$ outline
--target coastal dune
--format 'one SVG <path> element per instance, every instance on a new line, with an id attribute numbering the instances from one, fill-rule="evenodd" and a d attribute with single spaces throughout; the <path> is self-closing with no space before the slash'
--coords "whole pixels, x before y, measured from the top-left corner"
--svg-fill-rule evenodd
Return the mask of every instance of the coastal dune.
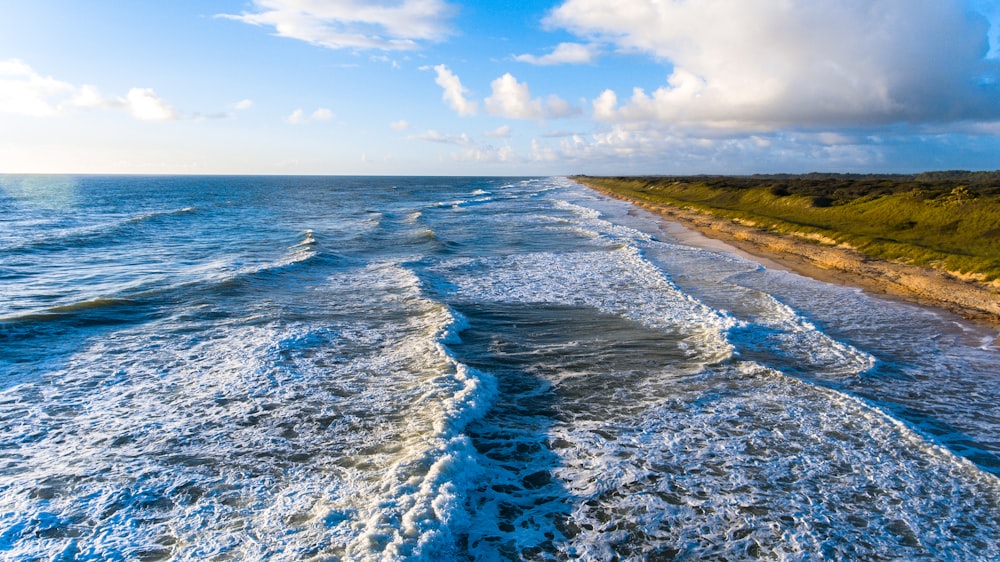
<path id="1" fill-rule="evenodd" d="M 873 258 L 848 245 L 807 232 L 778 234 L 744 221 L 718 216 L 705 210 L 644 200 L 603 186 L 576 176 L 574 180 L 600 193 L 625 201 L 696 231 L 709 238 L 719 240 L 756 257 L 765 259 L 797 273 L 825 281 L 856 286 L 866 291 L 923 305 L 946 309 L 967 319 L 1000 327 L 1000 284 L 999 280 L 986 281 L 969 276 L 962 276 L 930 267 Z"/>

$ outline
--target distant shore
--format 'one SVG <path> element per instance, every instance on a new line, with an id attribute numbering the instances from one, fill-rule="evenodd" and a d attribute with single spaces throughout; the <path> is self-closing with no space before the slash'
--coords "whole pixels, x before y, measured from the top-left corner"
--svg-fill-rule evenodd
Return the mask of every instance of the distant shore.
<path id="1" fill-rule="evenodd" d="M 789 235 L 777 234 L 693 209 L 649 202 L 608 190 L 579 178 L 573 178 L 579 183 L 598 192 L 652 212 L 712 239 L 718 240 L 752 256 L 768 261 L 765 266 L 776 266 L 819 280 L 858 287 L 868 292 L 922 305 L 945 309 L 970 320 L 1000 328 L 1000 287 L 995 283 L 983 283 L 960 279 L 941 271 L 930 268 L 870 258 L 848 247 L 823 245 Z"/>

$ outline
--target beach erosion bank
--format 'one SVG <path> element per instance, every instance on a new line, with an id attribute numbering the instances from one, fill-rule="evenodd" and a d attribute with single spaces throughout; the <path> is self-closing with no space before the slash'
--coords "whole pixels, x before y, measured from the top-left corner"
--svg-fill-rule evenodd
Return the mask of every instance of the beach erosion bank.
<path id="1" fill-rule="evenodd" d="M 572 178 L 577 182 L 600 193 L 632 204 L 732 248 L 738 253 L 746 253 L 767 267 L 784 269 L 822 281 L 857 287 L 867 292 L 917 304 L 946 310 L 978 323 L 1000 329 L 1000 283 L 958 278 L 950 273 L 927 267 L 871 258 L 846 245 L 821 244 L 805 236 L 778 234 L 695 209 L 650 202 L 616 192 L 580 178 Z"/>

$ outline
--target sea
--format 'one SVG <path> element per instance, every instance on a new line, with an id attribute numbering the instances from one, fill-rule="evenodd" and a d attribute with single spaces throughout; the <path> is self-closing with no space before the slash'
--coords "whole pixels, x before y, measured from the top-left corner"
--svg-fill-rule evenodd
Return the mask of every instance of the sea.
<path id="1" fill-rule="evenodd" d="M 996 330 L 938 311 L 799 276 L 691 239 L 653 215 L 562 178 L 147 176 L 0 176 L 0 560 L 471 561 L 475 560 L 1000 560 L 1000 354 Z"/>

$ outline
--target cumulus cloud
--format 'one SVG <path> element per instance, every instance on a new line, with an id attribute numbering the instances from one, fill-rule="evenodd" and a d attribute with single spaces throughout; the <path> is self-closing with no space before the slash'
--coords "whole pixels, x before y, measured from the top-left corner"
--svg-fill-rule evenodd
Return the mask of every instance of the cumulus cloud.
<path id="1" fill-rule="evenodd" d="M 273 27 L 277 35 L 305 41 L 318 46 L 333 49 L 375 49 L 388 51 L 416 49 L 421 41 L 441 41 L 450 33 L 447 21 L 455 10 L 442 0 L 344 0 L 332 1 L 310 0 L 253 0 L 253 10 L 237 15 L 220 13 L 220 17 L 258 26 Z"/>
<path id="2" fill-rule="evenodd" d="M 324 121 L 332 119 L 334 117 L 334 113 L 329 108 L 319 108 L 313 111 L 311 114 L 307 115 L 303 109 L 297 108 L 285 118 L 286 123 L 297 124 L 304 123 L 308 121 Z"/>
<path id="3" fill-rule="evenodd" d="M 557 96 L 551 94 L 544 102 L 539 98 L 532 99 L 528 84 L 519 82 L 509 72 L 491 82 L 492 95 L 485 99 L 485 107 L 490 114 L 516 119 L 535 119 L 565 117 L 579 112 L 579 110 Z"/>
<path id="4" fill-rule="evenodd" d="M 0 60 L 0 111 L 37 117 L 48 117 L 68 113 L 74 109 L 126 109 L 138 120 L 172 120 L 177 118 L 175 111 L 150 88 L 132 88 L 125 97 L 104 96 L 95 86 L 89 85 L 78 86 L 39 74 L 24 62 L 16 59 Z"/>
<path id="5" fill-rule="evenodd" d="M 489 145 L 472 147 L 460 152 L 453 152 L 451 155 L 452 160 L 459 162 L 494 163 L 508 163 L 519 162 L 520 160 L 512 147 L 508 146 L 496 147 Z"/>
<path id="6" fill-rule="evenodd" d="M 17 59 L 0 60 L 0 110 L 5 112 L 40 117 L 55 115 L 60 111 L 59 103 L 77 94 L 78 88 L 69 83 L 57 80 L 49 76 L 43 76 L 34 71 L 29 65 Z"/>
<path id="7" fill-rule="evenodd" d="M 116 107 L 124 105 L 123 100 L 109 98 L 102 95 L 96 87 L 91 85 L 83 85 L 76 90 L 76 92 L 70 102 L 71 106 L 79 108 L 101 108 Z"/>
<path id="8" fill-rule="evenodd" d="M 826 132 L 810 133 L 773 132 L 751 135 L 708 137 L 693 135 L 669 127 L 634 129 L 625 124 L 617 124 L 607 129 L 590 134 L 571 134 L 555 138 L 533 141 L 531 147 L 532 159 L 539 162 L 560 162 L 573 165 L 583 173 L 619 173 L 624 164 L 635 174 L 660 174 L 666 171 L 682 174 L 717 173 L 745 174 L 764 171 L 803 172 L 815 171 L 817 163 L 846 171 L 863 171 L 877 169 L 885 161 L 885 152 L 889 147 L 868 137 Z"/>
<path id="9" fill-rule="evenodd" d="M 329 120 L 334 117 L 334 113 L 330 109 L 326 108 L 317 108 L 311 115 L 311 119 L 321 121 Z"/>
<path id="10" fill-rule="evenodd" d="M 485 136 L 495 138 L 509 138 L 511 135 L 511 127 L 508 125 L 502 125 L 496 129 L 485 133 L 484 132 Z"/>
<path id="11" fill-rule="evenodd" d="M 403 131 L 409 128 L 409 123 L 405 120 L 398 120 L 390 123 L 390 128 L 397 131 Z"/>
<path id="12" fill-rule="evenodd" d="M 547 117 L 556 118 L 569 117 L 575 115 L 580 114 L 581 110 L 568 102 L 560 98 L 556 95 L 550 94 L 546 99 L 545 105 Z"/>
<path id="13" fill-rule="evenodd" d="M 457 135 L 448 135 L 435 130 L 428 130 L 423 133 L 409 138 L 413 140 L 420 140 L 430 142 L 445 144 L 451 144 L 461 146 L 471 146 L 475 144 L 470 137 L 464 133 Z"/>
<path id="14" fill-rule="evenodd" d="M 511 162 L 517 160 L 515 151 L 509 145 L 498 147 L 491 145 L 479 145 L 468 133 L 448 134 L 431 129 L 422 133 L 408 137 L 409 140 L 428 142 L 459 147 L 458 150 L 450 153 L 451 160 L 458 162 Z M 497 130 L 502 132 L 504 126 Z M 486 136 L 491 136 L 488 132 Z"/>
<path id="15" fill-rule="evenodd" d="M 898 122 L 931 122 L 1000 119 L 999 61 L 985 57 L 989 50 L 987 21 L 960 1 L 920 0 L 847 0 L 840 2 L 815 2 L 807 0 L 761 0 L 749 3 L 738 0 L 621 0 L 611 3 L 600 0 L 566 0 L 548 15 L 546 23 L 594 40 L 610 42 L 620 50 L 646 54 L 671 65 L 667 83 L 650 92 L 637 88 L 620 104 L 614 92 L 606 91 L 593 102 L 594 118 L 614 122 L 655 122 L 738 131 L 766 131 L 788 126 L 822 127 L 882 124 Z"/>
<path id="16" fill-rule="evenodd" d="M 133 88 L 128 92 L 127 99 L 127 106 L 130 112 L 136 119 L 157 121 L 177 119 L 173 108 L 156 95 L 153 89 L 149 88 Z"/>
<path id="17" fill-rule="evenodd" d="M 508 72 L 491 83 L 492 95 L 485 100 L 485 106 L 489 113 L 515 119 L 538 119 L 544 115 L 541 99 L 531 99 L 531 95 L 527 84 L 518 82 L 516 78 Z"/>
<path id="18" fill-rule="evenodd" d="M 243 99 L 233 105 L 234 109 L 241 111 L 250 109 L 253 105 L 253 101 L 249 99 Z"/>
<path id="19" fill-rule="evenodd" d="M 443 90 L 442 99 L 448 103 L 450 107 L 463 116 L 475 115 L 478 109 L 477 104 L 469 100 L 464 96 L 469 92 L 462 84 L 458 76 L 452 73 L 448 67 L 442 64 L 433 67 L 436 73 L 436 77 L 435 81 Z"/>
<path id="20" fill-rule="evenodd" d="M 514 59 L 518 61 L 536 65 L 581 64 L 589 64 L 597 57 L 597 50 L 595 46 L 576 43 L 561 43 L 555 47 L 551 53 L 541 56 L 537 56 L 529 54 L 516 55 Z"/>

